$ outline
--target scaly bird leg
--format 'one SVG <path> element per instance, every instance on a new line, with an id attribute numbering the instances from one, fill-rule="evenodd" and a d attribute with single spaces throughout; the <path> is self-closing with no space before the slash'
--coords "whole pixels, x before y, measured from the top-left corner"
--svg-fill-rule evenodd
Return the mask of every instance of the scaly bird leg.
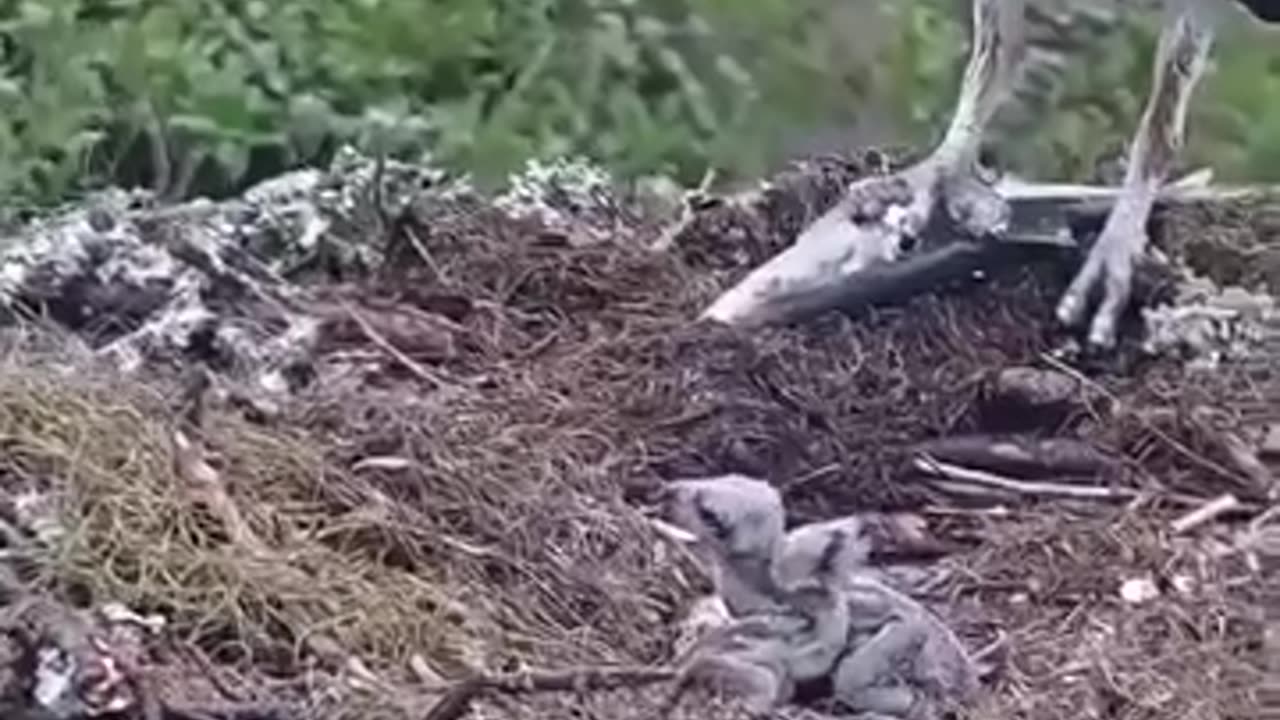
<path id="1" fill-rule="evenodd" d="M 1025 53 L 1024 34 L 1025 0 L 972 0 L 972 47 L 950 126 L 931 158 L 934 163 L 953 170 L 967 170 L 977 159 L 979 148 L 987 127 L 1011 88 L 1019 63 Z"/>
<path id="2" fill-rule="evenodd" d="M 942 141 L 925 160 L 899 173 L 869 177 L 853 184 L 842 199 L 801 234 L 792 246 L 746 276 L 742 281 L 722 295 L 704 312 L 702 317 L 729 324 L 752 325 L 788 320 L 824 303 L 823 295 L 847 279 L 876 264 L 895 261 L 914 250 L 939 201 L 944 199 L 952 218 L 978 235 L 999 232 L 1008 210 L 993 192 L 973 192 L 979 184 L 974 172 L 983 132 L 1008 92 L 1025 46 L 1022 37 L 1025 0 L 973 0 L 973 25 L 971 53 L 951 123 Z"/>
<path id="3" fill-rule="evenodd" d="M 1175 0 L 1162 29 L 1156 54 L 1153 86 L 1131 147 L 1126 175 L 1121 193 L 1087 259 L 1060 300 L 1057 310 L 1059 321 L 1068 326 L 1078 325 L 1083 319 L 1088 301 L 1096 286 L 1102 285 L 1103 296 L 1091 323 L 1088 342 L 1099 347 L 1114 346 L 1119 318 L 1129 301 L 1135 260 L 1144 252 L 1147 242 L 1146 226 L 1157 193 L 1170 174 L 1184 139 L 1187 110 L 1192 92 L 1205 67 L 1214 34 L 1212 9 L 1195 0 Z"/>
<path id="4" fill-rule="evenodd" d="M 970 54 L 950 124 L 942 140 L 924 161 L 897 177 L 873 178 L 854 184 L 847 193 L 848 215 L 854 224 L 881 222 L 913 239 L 923 228 L 938 197 L 939 185 L 972 179 L 985 130 L 1007 95 L 1024 49 L 1022 37 L 1025 0 L 974 0 L 972 7 L 972 42 Z M 954 198 L 943 192 L 953 216 L 966 221 L 969 208 L 958 208 L 955 201 L 963 202 L 969 198 L 960 193 Z M 884 259 L 890 260 L 895 247 L 887 247 Z M 895 205 L 900 208 L 900 215 L 893 212 Z"/>

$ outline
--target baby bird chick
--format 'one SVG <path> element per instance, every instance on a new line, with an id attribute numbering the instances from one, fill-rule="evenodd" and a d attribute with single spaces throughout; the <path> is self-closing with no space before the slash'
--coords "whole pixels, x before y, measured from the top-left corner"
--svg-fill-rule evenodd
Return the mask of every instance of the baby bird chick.
<path id="1" fill-rule="evenodd" d="M 672 481 L 663 488 L 663 502 L 667 520 L 696 537 L 692 547 L 694 554 L 706 564 L 713 577 L 716 593 L 721 596 L 732 616 L 742 616 L 777 607 L 776 589 L 770 576 L 771 563 L 782 543 L 785 519 L 781 496 L 769 483 L 742 475 L 731 474 L 715 477 Z"/>
<path id="2" fill-rule="evenodd" d="M 840 702 L 859 712 L 906 719 L 934 717 L 940 708 L 969 700 L 978 691 L 978 669 L 954 633 L 919 602 L 874 577 L 866 566 L 875 532 L 874 521 L 856 516 L 799 526 L 789 532 L 772 568 L 776 583 L 785 590 L 804 584 L 820 585 L 845 608 L 839 615 L 847 633 L 837 642 L 827 639 L 822 649 L 839 646 L 838 657 L 833 658 L 833 692 Z"/>
<path id="3" fill-rule="evenodd" d="M 765 713 L 791 699 L 797 683 L 827 676 L 844 647 L 849 631 L 848 604 L 828 587 L 824 577 L 798 577 L 782 588 L 774 576 L 777 556 L 783 545 L 784 515 L 780 495 L 766 482 L 738 475 L 712 478 L 676 481 L 667 486 L 665 502 L 668 519 L 694 537 L 694 549 L 714 571 L 717 588 L 733 620 L 712 630 L 695 645 L 682 682 L 670 702 L 674 702 L 689 684 L 698 680 L 739 697 L 751 712 Z"/>
<path id="4" fill-rule="evenodd" d="M 829 676 L 845 647 L 850 631 L 849 606 L 843 597 L 818 583 L 805 582 L 783 591 L 779 605 L 736 618 L 712 629 L 699 639 L 690 653 L 682 678 L 668 707 L 693 683 L 698 682 L 736 697 L 751 714 L 764 715 L 793 699 L 798 684 Z"/>

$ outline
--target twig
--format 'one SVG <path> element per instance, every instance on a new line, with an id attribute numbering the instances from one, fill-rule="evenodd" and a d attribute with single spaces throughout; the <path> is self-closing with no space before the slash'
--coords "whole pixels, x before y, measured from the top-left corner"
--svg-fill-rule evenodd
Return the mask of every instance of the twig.
<path id="1" fill-rule="evenodd" d="M 832 475 L 840 472 L 841 466 L 837 463 L 830 463 L 814 469 L 796 478 L 786 481 L 781 484 L 781 488 L 786 491 L 792 492 L 811 484 L 827 478 Z M 704 414 L 711 415 L 710 410 Z"/>
<path id="2" fill-rule="evenodd" d="M 1116 413 L 1135 418 L 1147 430 L 1181 456 L 1204 469 L 1241 482 L 1241 477 L 1222 465 L 1192 450 L 1156 426 L 1147 416 L 1129 409 L 1126 403 L 1102 385 L 1048 353 L 1042 353 L 1040 358 L 1063 372 L 1071 375 L 1107 399 L 1117 408 Z"/>
<path id="3" fill-rule="evenodd" d="M 994 488 L 979 487 L 971 484 L 940 479 L 931 481 L 931 486 L 958 501 L 965 499 L 974 499 L 1002 506 L 1006 503 L 1016 502 L 1019 496 L 1015 493 Z"/>
<path id="4" fill-rule="evenodd" d="M 1002 667 L 1007 662 L 1009 649 L 1008 634 L 1002 630 L 998 630 L 996 638 L 983 647 L 972 653 L 971 658 L 978 667 L 981 679 L 991 679 Z"/>
<path id="5" fill-rule="evenodd" d="M 1177 518 L 1171 524 L 1172 531 L 1176 534 L 1183 534 L 1241 507 L 1239 500 L 1233 494 L 1224 494 Z"/>
<path id="6" fill-rule="evenodd" d="M 1063 204 L 1074 203 L 1097 202 L 1096 212 L 1105 213 L 1122 194 L 1122 188 L 1115 186 L 1082 184 L 1030 182 L 1005 175 L 994 187 L 1004 198 L 1012 203 L 1023 201 L 1050 201 Z M 1275 186 L 1258 184 L 1248 185 L 1210 185 L 1204 181 L 1204 173 L 1190 173 L 1179 180 L 1165 185 L 1157 196 L 1156 205 L 1163 206 L 1208 202 L 1236 200 L 1253 196 L 1261 196 L 1275 191 Z"/>
<path id="7" fill-rule="evenodd" d="M 1022 495 L 1060 497 L 1095 500 L 1131 499 L 1139 495 L 1136 491 L 1125 488 L 1116 488 L 1096 486 L 1080 486 L 1046 482 L 1019 481 L 983 471 L 975 470 L 940 462 L 925 453 L 912 461 L 915 468 L 928 474 L 943 478 L 997 489 Z"/>
<path id="8" fill-rule="evenodd" d="M 344 670 L 351 675 L 351 681 L 353 685 L 360 685 L 369 690 L 389 694 L 394 692 L 392 687 L 375 673 L 357 656 L 348 654 L 343 665 Z"/>
<path id="9" fill-rule="evenodd" d="M 407 240 L 418 256 L 436 277 L 436 281 L 442 286 L 448 286 L 452 284 L 448 276 L 432 255 L 414 229 L 409 224 L 405 224 L 402 229 Z"/>
<path id="10" fill-rule="evenodd" d="M 1250 529 L 1254 531 L 1259 531 L 1267 524 L 1280 520 L 1280 505 L 1276 505 L 1266 510 L 1250 521 Z"/>
<path id="11" fill-rule="evenodd" d="M 213 514 L 221 520 L 233 544 L 243 551 L 260 556 L 266 556 L 266 546 L 249 525 L 228 493 L 221 475 L 205 461 L 203 448 L 189 438 L 180 430 L 174 429 L 171 435 L 174 453 L 173 460 L 176 473 L 185 483 L 185 490 L 190 498 L 198 502 L 203 502 Z"/>
<path id="12" fill-rule="evenodd" d="M 1203 423 L 1204 430 L 1213 434 L 1221 446 L 1227 457 L 1239 472 L 1253 482 L 1262 497 L 1268 497 L 1280 487 L 1275 476 L 1261 460 L 1256 452 L 1236 433 L 1228 432 L 1213 432 Z"/>
<path id="13" fill-rule="evenodd" d="M 677 238 L 687 231 L 696 218 L 697 212 L 694 206 L 694 199 L 707 197 L 716 175 L 714 168 L 708 168 L 697 187 L 684 193 L 681 204 L 680 216 L 663 229 L 658 239 L 649 248 L 654 251 L 667 251 L 673 247 Z M 724 198 L 717 198 L 717 204 L 727 203 L 748 206 L 759 201 L 762 195 L 761 189 L 754 189 Z"/>
<path id="14" fill-rule="evenodd" d="M 392 343 L 375 328 L 347 302 L 339 300 L 339 303 L 370 341 L 390 355 L 398 362 L 420 379 L 430 383 L 437 387 L 444 387 L 450 384 L 440 375 L 429 370 L 402 351 Z"/>
<path id="15" fill-rule="evenodd" d="M 427 713 L 424 720 L 455 720 L 465 714 L 469 708 L 471 701 L 487 687 L 481 678 L 472 677 L 459 683 L 449 690 Z"/>
<path id="16" fill-rule="evenodd" d="M 987 435 L 966 435 L 924 441 L 915 445 L 913 451 L 917 454 L 924 454 L 956 465 L 1032 479 L 1037 477 L 1090 476 L 1117 474 L 1120 470 L 1119 464 L 1089 443 L 1067 438 L 1054 438 L 1040 439 L 1022 436 L 1002 437 Z"/>
<path id="17" fill-rule="evenodd" d="M 1246 563 L 1254 573 L 1262 573 L 1267 570 L 1262 559 L 1267 558 L 1268 565 L 1280 556 L 1280 527 L 1272 527 L 1270 524 L 1280 520 L 1280 505 L 1276 505 L 1259 514 L 1249 522 L 1247 529 L 1237 535 L 1235 545 L 1237 549 L 1244 551 Z"/>
<path id="18" fill-rule="evenodd" d="M 1005 519 L 1013 516 L 1018 512 L 1006 507 L 984 508 L 958 508 L 929 505 L 919 510 L 923 515 L 939 517 L 985 517 Z"/>
<path id="19" fill-rule="evenodd" d="M 198 704 L 164 704 L 162 717 L 166 720 L 292 720 L 302 717 L 301 713 L 296 712 L 281 703 L 256 703 Z"/>
<path id="20" fill-rule="evenodd" d="M 243 695 L 230 686 L 222 675 L 209 659 L 197 648 L 187 642 L 180 642 L 166 632 L 165 638 L 170 650 L 195 664 L 205 680 L 224 698 L 233 704 L 240 704 L 243 700 Z"/>
<path id="21" fill-rule="evenodd" d="M 627 687 L 639 687 L 673 680 L 678 677 L 677 669 L 662 667 L 622 667 L 618 668 L 585 668 L 546 672 L 527 672 L 496 676 L 478 675 L 457 683 L 428 712 L 424 720 L 455 720 L 464 714 L 473 700 L 483 691 L 494 690 L 509 694 L 519 694 L 553 692 L 585 692 Z"/>

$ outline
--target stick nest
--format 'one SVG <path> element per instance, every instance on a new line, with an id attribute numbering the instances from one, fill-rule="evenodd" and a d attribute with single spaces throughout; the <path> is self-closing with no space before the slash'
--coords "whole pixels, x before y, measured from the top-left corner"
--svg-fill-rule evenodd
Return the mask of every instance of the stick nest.
<path id="1" fill-rule="evenodd" d="M 297 717 L 422 717 L 447 682 L 470 673 L 579 666 L 660 664 L 671 657 L 676 622 L 704 581 L 655 537 L 638 509 L 664 479 L 741 471 L 776 482 L 799 520 L 876 508 L 925 512 L 935 532 L 969 546 L 946 561 L 950 580 L 935 591 L 936 606 L 976 645 L 999 629 L 1008 636 L 1009 662 L 989 698 L 992 717 L 1214 717 L 1244 702 L 1261 623 L 1259 577 L 1223 527 L 1176 539 L 1165 528 L 1176 509 L 1147 499 L 1123 508 L 1030 504 L 1002 517 L 957 509 L 904 469 L 916 442 L 987 430 L 991 417 L 982 400 L 994 371 L 1042 362 L 1053 341 L 1051 311 L 1065 276 L 1060 269 L 1024 268 L 962 295 L 930 297 L 854 320 L 835 315 L 803 327 L 744 332 L 695 323 L 696 313 L 862 170 L 844 160 L 783 176 L 760 203 L 703 209 L 668 250 L 652 250 L 657 220 L 618 213 L 604 236 L 512 219 L 480 199 L 425 198 L 401 219 L 382 275 L 366 283 L 309 285 L 300 301 L 326 319 L 313 384 L 265 420 L 214 401 L 192 442 L 213 475 L 196 473 L 175 446 L 176 385 L 121 377 L 69 353 L 15 344 L 0 375 L 0 475 L 23 546 L 23 583 L 74 604 L 116 602 L 169 618 L 168 642 L 191 652 L 152 651 L 149 662 L 168 673 L 165 704 L 285 701 Z M 1214 456 L 1214 429 L 1256 420 L 1280 386 L 1256 373 L 1190 376 L 1174 363 L 1152 362 L 1088 380 L 1094 394 L 1067 420 L 1034 432 L 1074 435 L 1122 456 L 1130 470 L 1117 483 L 1207 498 L 1243 486 L 1229 454 Z M 487 716 L 558 717 L 569 711 L 636 717 L 656 707 L 652 688 L 585 695 L 487 696 L 474 705 Z M 1124 580 L 1148 577 L 1162 590 L 1157 600 L 1130 605 L 1119 594 Z M 38 505 L 59 532 L 40 534 L 28 517 Z M 1184 419 L 1201 405 L 1214 411 L 1218 425 Z"/>

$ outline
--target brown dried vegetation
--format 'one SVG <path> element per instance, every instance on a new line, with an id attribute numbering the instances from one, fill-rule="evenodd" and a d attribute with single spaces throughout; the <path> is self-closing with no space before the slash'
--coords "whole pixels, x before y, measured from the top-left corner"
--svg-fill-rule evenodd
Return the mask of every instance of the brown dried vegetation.
<path id="1" fill-rule="evenodd" d="M 150 656 L 166 708 L 280 705 L 278 717 L 422 717 L 440 695 L 440 683 L 412 670 L 424 660 L 445 682 L 478 671 L 660 664 L 670 658 L 672 626 L 701 581 L 651 533 L 640 510 L 649 491 L 669 477 L 735 471 L 764 476 L 781 487 L 797 519 L 874 508 L 906 509 L 927 516 L 934 532 L 963 548 L 944 562 L 951 572 L 932 600 L 976 647 L 999 631 L 1008 635 L 1008 663 L 988 698 L 990 717 L 1221 717 L 1248 702 L 1244 689 L 1257 684 L 1262 579 L 1225 523 L 1173 538 L 1167 522 L 1193 501 L 1232 491 L 1256 508 L 1267 499 L 1214 444 L 1221 432 L 1274 421 L 1280 384 L 1264 372 L 1194 376 L 1169 362 L 1129 364 L 1125 373 L 1085 377 L 1073 411 L 1042 427 L 1032 418 L 992 418 L 986 399 L 993 373 L 1011 366 L 1042 365 L 1054 339 L 1050 312 L 1065 273 L 1047 267 L 1018 270 L 967 293 L 926 298 L 863 318 L 828 317 L 809 326 L 744 333 L 694 322 L 701 308 L 857 173 L 857 164 L 830 161 L 779 179 L 765 219 L 729 206 L 701 211 L 672 250 L 651 250 L 655 222 L 622 218 L 608 240 L 594 241 L 509 220 L 485 204 L 423 202 L 400 221 L 389 265 L 369 284 L 311 287 L 307 298 L 328 322 L 316 384 L 265 421 L 213 402 L 197 440 L 244 526 L 239 534 L 193 490 L 190 469 L 174 465 L 174 387 L 124 380 L 67 354 L 15 344 L 0 371 L 0 466 L 10 507 L 26 488 L 53 494 L 67 535 L 50 546 L 23 540 L 23 582 L 66 599 L 113 601 L 168 617 L 170 642 Z M 1083 438 L 1122 459 L 1126 472 L 1110 480 L 1140 491 L 1126 506 L 1030 501 L 1003 515 L 957 508 L 913 474 L 907 461 L 916 442 L 989 431 L 996 420 L 1033 435 Z M 492 717 L 641 716 L 655 708 L 655 688 L 532 696 L 487 695 L 475 705 Z M 1131 606 L 1118 595 L 1122 581 L 1148 575 L 1165 591 L 1152 602 Z M 1215 410 L 1212 429 L 1190 411 Z"/>

